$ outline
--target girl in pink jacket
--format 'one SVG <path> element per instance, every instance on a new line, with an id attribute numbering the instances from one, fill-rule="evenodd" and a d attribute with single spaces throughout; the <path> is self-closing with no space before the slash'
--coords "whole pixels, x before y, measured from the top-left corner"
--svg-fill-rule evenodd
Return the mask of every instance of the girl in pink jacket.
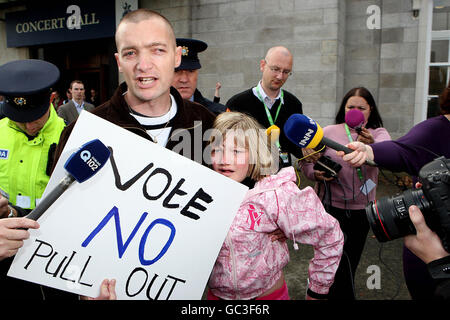
<path id="1" fill-rule="evenodd" d="M 313 189 L 308 187 L 300 191 L 296 184 L 296 175 L 292 167 L 282 169 L 276 174 L 278 167 L 267 141 L 265 130 L 252 117 L 236 112 L 227 112 L 219 115 L 215 121 L 214 128 L 218 130 L 210 138 L 211 146 L 212 165 L 214 170 L 239 182 L 247 178 L 257 181 L 255 187 L 248 192 L 235 217 L 212 271 L 209 282 L 208 299 L 237 299 L 288 300 L 289 296 L 282 269 L 289 262 L 289 252 L 286 242 L 272 241 L 269 234 L 279 228 L 289 238 L 293 240 L 296 248 L 296 242 L 313 245 L 314 256 L 309 265 L 309 282 L 307 298 L 325 298 L 331 285 L 342 254 L 343 236 L 338 223 L 333 217 L 326 213 L 319 199 Z"/>

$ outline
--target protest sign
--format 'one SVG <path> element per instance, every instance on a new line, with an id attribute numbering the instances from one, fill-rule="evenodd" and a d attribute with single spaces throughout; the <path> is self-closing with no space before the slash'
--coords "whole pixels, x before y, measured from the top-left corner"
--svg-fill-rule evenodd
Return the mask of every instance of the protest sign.
<path id="1" fill-rule="evenodd" d="M 82 183 L 73 183 L 63 195 L 39 218 L 40 229 L 30 231 L 31 236 L 16 255 L 8 275 L 14 277 L 82 295 L 97 297 L 102 279 L 117 279 L 116 290 L 118 299 L 200 299 L 217 256 L 239 206 L 248 188 L 178 154 L 151 142 L 90 113 L 82 111 L 46 188 L 44 196 L 66 175 L 63 165 L 72 153 L 89 140 L 99 139 L 111 150 L 111 156 L 108 162 L 93 178 Z"/>

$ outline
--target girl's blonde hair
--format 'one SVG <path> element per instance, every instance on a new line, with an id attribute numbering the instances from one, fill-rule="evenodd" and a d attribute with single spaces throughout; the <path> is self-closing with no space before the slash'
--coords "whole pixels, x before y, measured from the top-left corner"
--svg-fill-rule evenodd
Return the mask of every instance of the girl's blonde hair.
<path id="1" fill-rule="evenodd" d="M 222 144 L 230 132 L 234 132 L 235 142 L 237 146 L 245 147 L 249 152 L 249 170 L 246 176 L 256 181 L 260 180 L 266 176 L 274 174 L 278 171 L 278 161 L 276 161 L 279 149 L 271 145 L 265 129 L 251 116 L 238 112 L 225 112 L 218 115 L 215 120 L 213 126 L 214 132 L 211 136 L 209 142 L 213 147 Z"/>

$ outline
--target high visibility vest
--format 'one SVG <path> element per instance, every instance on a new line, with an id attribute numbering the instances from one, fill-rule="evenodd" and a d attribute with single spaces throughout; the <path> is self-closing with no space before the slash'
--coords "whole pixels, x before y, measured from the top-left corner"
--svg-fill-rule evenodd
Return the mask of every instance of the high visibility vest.
<path id="1" fill-rule="evenodd" d="M 65 126 L 64 120 L 58 116 L 54 108 L 51 106 L 49 119 L 36 137 L 31 140 L 19 129 L 16 123 L 6 118 L 0 119 L 0 188 L 3 194 L 9 196 L 9 201 L 14 205 L 27 209 L 33 209 L 39 201 L 49 180 L 49 177 L 46 172 L 49 159 L 49 149 L 52 144 L 57 144 L 61 133 Z"/>

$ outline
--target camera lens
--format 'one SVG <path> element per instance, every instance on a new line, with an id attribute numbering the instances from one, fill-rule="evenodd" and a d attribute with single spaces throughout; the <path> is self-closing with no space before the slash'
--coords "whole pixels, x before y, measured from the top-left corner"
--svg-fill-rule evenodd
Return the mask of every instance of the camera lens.
<path id="1" fill-rule="evenodd" d="M 408 208 L 412 205 L 417 205 L 425 216 L 430 206 L 430 204 L 424 195 L 421 189 L 416 190 L 406 190 L 403 194 L 392 197 L 381 198 L 378 201 L 372 202 L 366 207 L 366 215 L 372 230 L 379 242 L 384 242 L 399 238 L 409 234 L 415 234 L 415 229 L 409 217 Z"/>

